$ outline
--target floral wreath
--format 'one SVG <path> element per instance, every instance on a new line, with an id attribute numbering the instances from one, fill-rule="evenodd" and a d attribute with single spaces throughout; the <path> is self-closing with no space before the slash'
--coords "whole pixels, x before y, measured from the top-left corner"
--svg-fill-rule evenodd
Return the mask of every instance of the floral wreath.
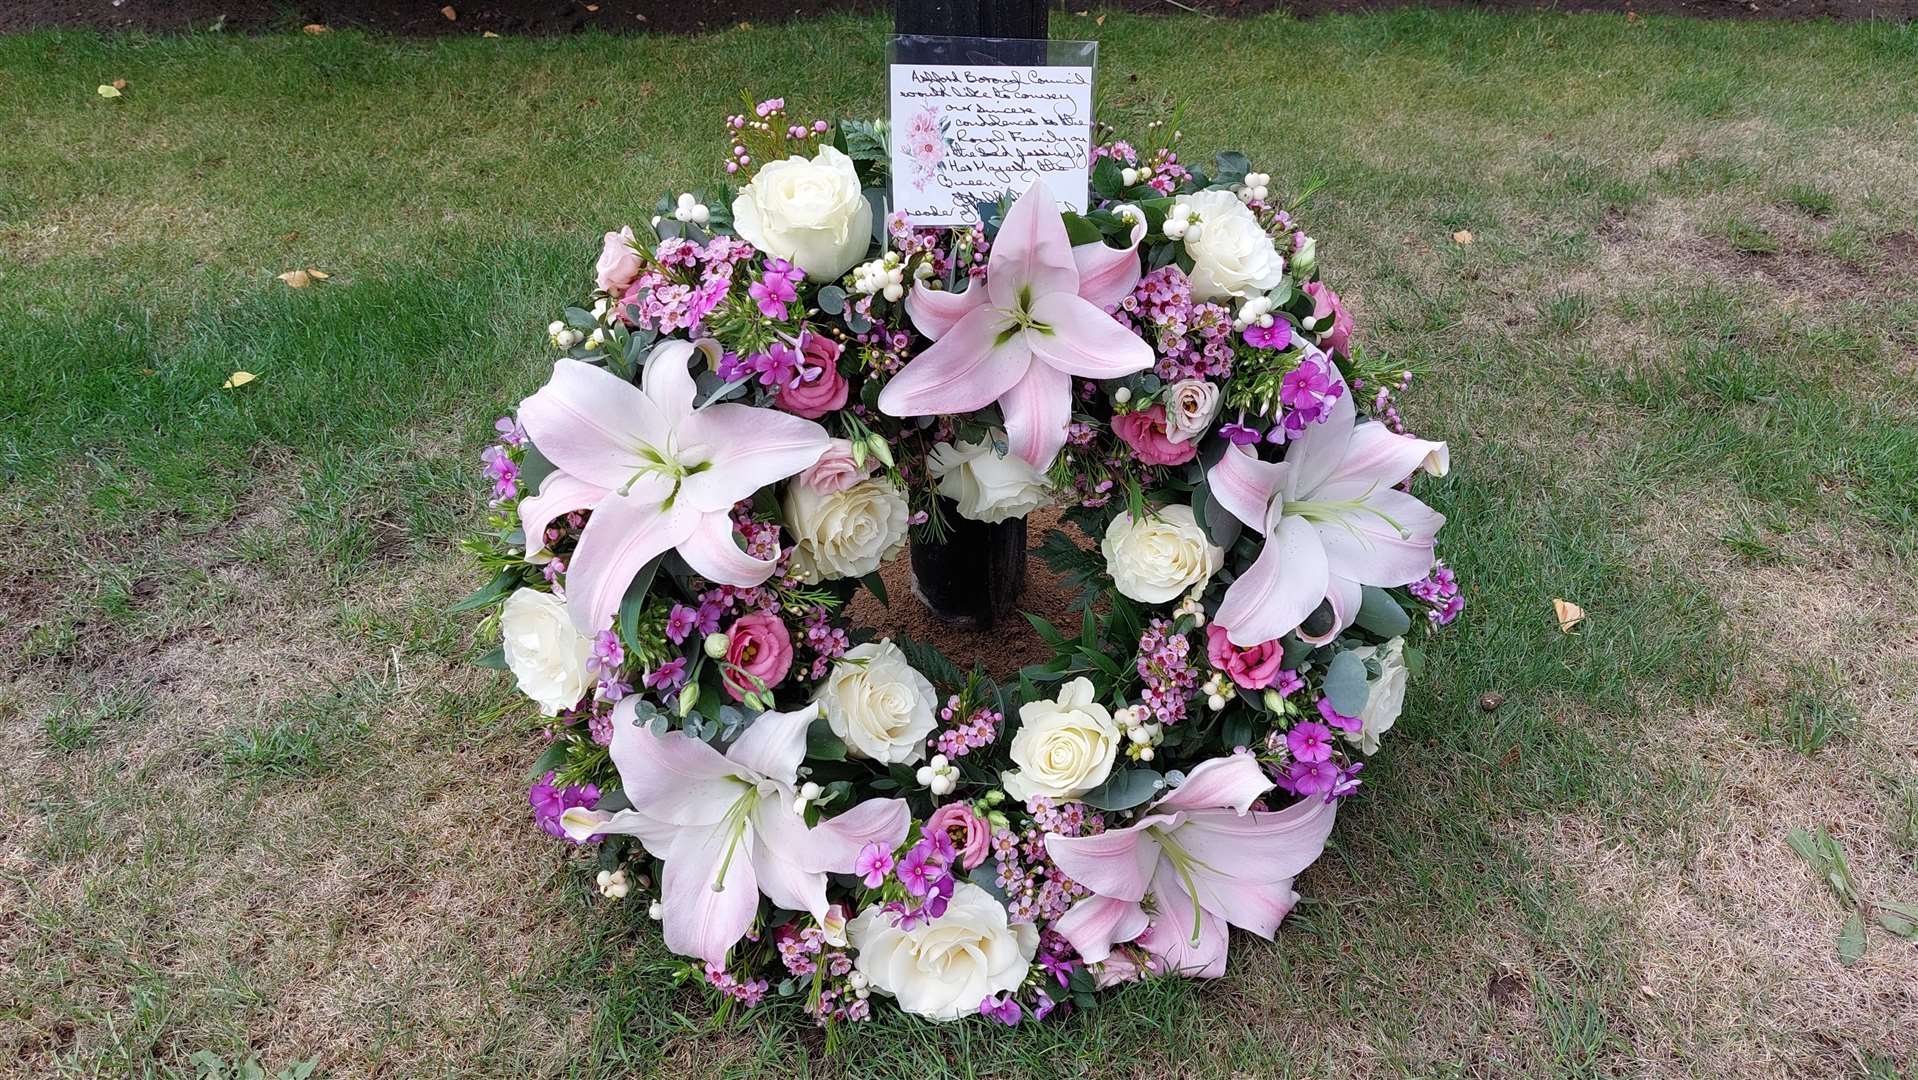
<path id="1" fill-rule="evenodd" d="M 875 214 L 891 137 L 883 123 L 790 123 L 779 99 L 727 119 L 729 184 L 660 201 L 649 234 L 607 233 L 590 303 L 548 327 L 560 358 L 483 455 L 493 488 L 488 528 L 468 544 L 495 577 L 456 609 L 496 608 L 481 630 L 503 642 L 483 663 L 510 671 L 545 719 L 529 802 L 545 832 L 597 849 L 600 893 L 644 903 L 723 1008 L 794 1001 L 825 1025 L 865 1019 L 880 999 L 933 1021 L 982 1014 L 1010 1024 L 1093 1003 L 1096 990 L 1142 977 L 1222 975 L 1232 926 L 1271 938 L 1400 705 L 1419 653 L 1407 639 L 1452 621 L 1464 603 L 1433 545 L 1444 518 L 1407 491 L 1414 473 L 1445 474 L 1447 447 L 1408 435 L 1394 403 L 1411 376 L 1364 359 L 1339 296 L 1319 280 L 1315 245 L 1241 154 L 1220 154 L 1211 176 L 1186 165 L 1158 123 L 1144 148 L 1099 133 L 1087 213 L 1061 213 L 1041 185 L 981 208 L 977 227 L 929 230 Z M 945 536 L 950 517 L 1002 521 L 1056 500 L 1095 551 L 1054 530 L 1039 553 L 1081 591 L 1077 633 L 1028 615 L 1055 656 L 1003 683 L 908 639 L 877 639 L 847 621 L 847 600 L 908 542 Z"/>

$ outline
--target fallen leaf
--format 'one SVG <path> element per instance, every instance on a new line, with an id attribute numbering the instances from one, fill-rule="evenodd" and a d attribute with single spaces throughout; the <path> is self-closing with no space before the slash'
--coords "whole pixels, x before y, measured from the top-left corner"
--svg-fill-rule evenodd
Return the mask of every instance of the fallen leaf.
<path id="1" fill-rule="evenodd" d="M 110 84 L 114 89 L 123 91 L 127 88 L 128 84 L 125 79 L 116 79 Z"/>
<path id="2" fill-rule="evenodd" d="M 102 84 L 97 87 L 97 92 L 101 97 L 110 99 L 122 97 L 121 91 L 117 88 L 109 84 Z"/>
<path id="3" fill-rule="evenodd" d="M 281 242 L 285 243 L 289 243 L 299 240 L 300 234 L 297 230 L 286 233 L 280 237 Z"/>
<path id="4" fill-rule="evenodd" d="M 599 4 L 584 4 L 584 10 L 590 13 L 598 12 L 599 8 Z"/>
<path id="5" fill-rule="evenodd" d="M 486 31 L 481 35 L 485 38 L 497 38 L 501 35 L 491 31 Z"/>
<path id="6" fill-rule="evenodd" d="M 1102 13 L 1094 19 L 1096 25 L 1103 26 L 1106 19 L 1106 15 Z"/>
<path id="7" fill-rule="evenodd" d="M 254 374 L 243 370 L 235 370 L 222 385 L 222 389 L 233 389 L 248 384 L 258 378 Z"/>
<path id="8" fill-rule="evenodd" d="M 311 284 L 312 278 L 306 270 L 296 269 L 277 275 L 278 279 L 284 282 L 288 287 L 297 289 L 306 287 Z"/>
<path id="9" fill-rule="evenodd" d="M 312 35 L 318 35 L 328 32 L 330 28 L 324 24 L 316 23 L 310 23 L 302 27 L 303 32 Z"/>
<path id="10" fill-rule="evenodd" d="M 1482 695 L 1478 701 L 1479 708 L 1486 712 L 1493 712 L 1502 706 L 1506 700 L 1503 694 L 1496 692 L 1489 692 Z"/>
<path id="11" fill-rule="evenodd" d="M 146 377 L 153 377 L 157 376 L 157 370 L 150 368 L 141 368 L 141 374 Z"/>
<path id="12" fill-rule="evenodd" d="M 457 21 L 458 14 L 455 8 L 449 4 L 440 9 L 441 14 L 449 21 Z"/>
<path id="13" fill-rule="evenodd" d="M 1473 243 L 1474 239 L 1473 234 L 1468 230 L 1459 230 L 1452 234 L 1452 238 L 1458 245 L 1469 245 Z"/>
<path id="14" fill-rule="evenodd" d="M 1570 633 L 1586 616 L 1585 610 L 1575 604 L 1565 600 L 1554 598 L 1553 603 L 1560 630 L 1565 633 Z"/>
<path id="15" fill-rule="evenodd" d="M 314 268 L 308 268 L 307 273 L 310 278 L 321 281 L 328 280 L 331 275 L 327 272 Z"/>

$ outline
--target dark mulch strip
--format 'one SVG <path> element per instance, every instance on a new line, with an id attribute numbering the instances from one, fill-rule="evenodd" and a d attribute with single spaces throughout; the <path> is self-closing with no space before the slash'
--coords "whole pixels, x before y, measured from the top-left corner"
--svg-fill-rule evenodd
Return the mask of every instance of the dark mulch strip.
<path id="1" fill-rule="evenodd" d="M 616 33 L 693 32 L 747 23 L 767 24 L 833 12 L 868 12 L 890 8 L 889 0 L 462 0 L 450 0 L 457 18 L 450 19 L 441 11 L 447 0 L 33 0 L 5 0 L 0 3 L 0 32 L 51 27 L 176 31 L 220 27 L 242 31 L 287 30 L 314 23 L 334 28 L 357 28 L 412 35 L 467 34 L 560 34 L 592 29 Z M 1066 2 L 1054 8 L 1055 23 L 1071 20 L 1089 6 L 1167 15 L 1188 11 L 1233 17 L 1284 9 L 1299 16 L 1417 6 L 1515 11 L 1622 12 L 1737 18 L 1882 18 L 1902 20 L 1918 18 L 1918 0 L 1567 0 L 1551 4 L 1527 0 L 1339 0 L 1112 0 L 1097 4 Z"/>

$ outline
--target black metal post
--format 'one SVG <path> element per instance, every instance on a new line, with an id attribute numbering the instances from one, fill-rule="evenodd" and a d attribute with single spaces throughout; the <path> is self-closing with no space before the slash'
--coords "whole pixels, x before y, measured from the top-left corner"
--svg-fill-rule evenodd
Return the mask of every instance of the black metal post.
<path id="1" fill-rule="evenodd" d="M 989 627 L 1015 610 L 1025 580 L 1027 532 L 1024 518 L 989 525 L 959 517 L 955 503 L 942 499 L 942 509 L 949 526 L 945 542 L 911 544 L 913 592 L 938 619 L 959 625 Z M 903 43 L 898 53 L 901 62 L 955 62 L 1014 65 L 1043 64 L 1048 30 L 1047 0 L 894 0 L 896 34 L 1008 39 L 967 53 L 962 61 L 943 54 L 936 48 Z"/>

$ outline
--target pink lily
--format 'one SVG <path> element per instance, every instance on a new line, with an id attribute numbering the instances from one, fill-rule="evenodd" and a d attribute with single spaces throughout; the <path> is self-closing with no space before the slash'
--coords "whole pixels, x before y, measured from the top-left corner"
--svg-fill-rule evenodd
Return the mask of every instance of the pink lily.
<path id="1" fill-rule="evenodd" d="M 633 835 L 665 863 L 662 892 L 664 942 L 672 951 L 717 964 L 754 923 L 761 892 L 782 908 L 827 918 L 827 873 L 852 873 L 862 847 L 874 843 L 889 851 L 903 842 L 910 826 L 910 811 L 904 800 L 870 800 L 810 828 L 794 807 L 798 768 L 804 758 L 807 728 L 819 713 L 816 703 L 793 713 L 761 713 L 724 753 L 677 730 L 658 736 L 636 720 L 636 698 L 628 697 L 615 706 L 610 752 L 631 808 L 609 813 L 577 806 L 561 814 L 561 827 L 578 840 L 603 832 Z"/>
<path id="2" fill-rule="evenodd" d="M 694 571 L 717 583 L 753 587 L 769 577 L 776 564 L 746 554 L 735 540 L 730 511 L 735 502 L 813 465 L 830 445 L 830 435 L 817 423 L 783 412 L 729 403 L 694 410 L 695 382 L 687 363 L 697 350 L 714 356 L 716 345 L 675 340 L 659 344 L 647 359 L 639 388 L 601 368 L 571 359 L 558 360 L 548 384 L 522 402 L 517 415 L 537 448 L 558 468 L 522 512 L 529 550 L 537 550 L 546 524 L 559 513 L 590 507 L 593 512 L 566 571 L 568 610 L 577 629 L 588 637 L 609 626 L 630 583 L 644 565 L 667 550 L 677 549 Z"/>
<path id="3" fill-rule="evenodd" d="M 1297 899 L 1291 881 L 1321 854 L 1336 815 L 1336 803 L 1311 797 L 1277 812 L 1251 811 L 1251 804 L 1274 786 L 1251 755 L 1238 754 L 1201 763 L 1178 789 L 1148 807 L 1145 816 L 1127 828 L 1084 837 L 1046 836 L 1046 851 L 1064 873 L 1092 891 L 1054 924 L 1087 962 L 1106 961 L 1116 943 L 1133 942 L 1159 960 L 1154 969 L 1213 979 L 1225 971 L 1228 924 L 1270 939 Z"/>
<path id="4" fill-rule="evenodd" d="M 1134 225 L 1131 247 L 1116 250 L 1100 242 L 1072 247 L 1062 218 L 1043 182 L 1035 182 L 1013 205 L 992 244 L 984 282 L 957 293 L 915 286 L 906 306 L 915 326 L 935 343 L 886 384 L 877 402 L 884 413 L 899 417 L 966 413 L 999 402 L 1012 453 L 1045 470 L 1066 442 L 1072 404 L 1071 376 L 1108 380 L 1143 370 L 1155 363 L 1151 347 L 1105 312 L 1131 291 L 1141 276 L 1137 245 L 1144 232 L 1143 220 Z"/>
<path id="5" fill-rule="evenodd" d="M 1446 519 L 1397 486 L 1428 460 L 1444 460 L 1446 445 L 1395 434 L 1379 422 L 1357 423 L 1349 387 L 1332 404 L 1328 415 L 1288 442 L 1283 462 L 1261 461 L 1254 447 L 1232 445 L 1207 475 L 1212 494 L 1231 515 L 1263 533 L 1265 544 L 1252 566 L 1230 585 L 1215 617 L 1233 644 L 1248 648 L 1292 632 L 1327 599 L 1335 618 L 1331 630 L 1307 640 L 1325 642 L 1351 623 L 1362 599 L 1362 586 L 1395 587 L 1421 579 L 1433 566 L 1435 535 Z"/>

